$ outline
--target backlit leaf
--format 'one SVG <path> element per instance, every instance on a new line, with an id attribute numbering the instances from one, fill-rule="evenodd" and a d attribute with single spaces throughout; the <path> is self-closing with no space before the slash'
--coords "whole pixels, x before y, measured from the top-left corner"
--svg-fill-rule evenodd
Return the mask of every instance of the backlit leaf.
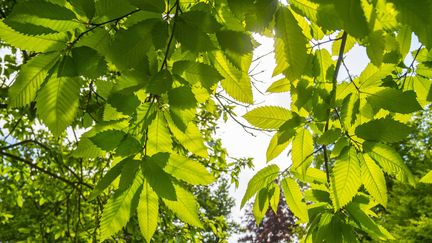
<path id="1" fill-rule="evenodd" d="M 143 182 L 143 176 L 139 173 L 135 173 L 135 175 L 129 175 L 133 178 L 133 183 L 126 189 L 122 190 L 118 190 L 108 201 L 105 205 L 102 216 L 100 225 L 101 229 L 101 236 L 100 240 L 102 241 L 109 238 L 109 237 L 123 228 L 127 223 L 131 217 L 131 213 L 136 208 L 132 208 L 133 204 L 133 200 L 135 196 L 141 187 Z"/>
<path id="2" fill-rule="evenodd" d="M 387 145 L 381 143 L 365 142 L 363 145 L 364 149 L 368 155 L 378 163 L 383 169 L 387 173 L 396 177 L 400 181 L 406 183 L 414 184 L 414 180 L 413 176 L 410 171 L 404 163 L 402 159 L 398 153 L 392 148 Z"/>
<path id="3" fill-rule="evenodd" d="M 351 148 L 343 154 L 339 159 L 337 159 L 334 167 L 332 171 L 331 182 L 331 188 L 332 190 L 331 197 L 335 211 L 336 211 L 348 204 L 357 193 L 359 188 L 361 185 L 361 173 L 360 164 L 357 155 L 357 153 L 354 148 Z"/>
<path id="4" fill-rule="evenodd" d="M 27 63 L 23 65 L 15 81 L 9 90 L 9 98 L 10 96 L 9 104 L 13 107 L 21 107 L 30 104 L 35 98 L 37 92 L 44 81 L 47 77 L 49 71 L 59 59 L 60 57 L 59 53 L 51 53 L 49 54 L 41 54 L 33 58 Z"/>
<path id="5" fill-rule="evenodd" d="M 357 127 L 355 131 L 356 135 L 366 140 L 383 141 L 392 143 L 393 142 L 397 142 L 402 140 L 406 138 L 411 132 L 411 128 L 405 124 L 401 123 L 389 118 L 385 118 L 383 119 L 373 120 L 363 124 Z"/>
<path id="6" fill-rule="evenodd" d="M 290 10 L 287 8 L 280 8 L 276 15 L 276 30 L 275 51 L 276 67 L 272 76 L 282 73 L 284 73 L 289 80 L 295 80 L 301 76 L 306 66 L 308 56 L 306 47 L 307 41 L 302 31 Z"/>
<path id="7" fill-rule="evenodd" d="M 138 221 L 140 228 L 141 232 L 148 243 L 150 242 L 152 237 L 155 232 L 157 228 L 158 219 L 159 211 L 159 203 L 157 194 L 153 190 L 148 183 L 144 179 L 144 181 L 137 209 L 137 213 Z"/>
<path id="8" fill-rule="evenodd" d="M 172 211 L 183 221 L 193 226 L 201 228 L 203 227 L 198 215 L 197 203 L 195 198 L 193 194 L 181 186 L 176 184 L 174 184 L 176 193 L 177 200 L 173 200 L 163 199 L 164 204 Z"/>
<path id="9" fill-rule="evenodd" d="M 292 170 L 296 170 L 300 172 L 304 175 L 309 167 L 313 159 L 313 149 L 314 151 L 313 143 L 313 139 L 311 134 L 309 130 L 305 128 L 299 128 L 294 138 L 292 145 Z"/>
<path id="10" fill-rule="evenodd" d="M 241 207 L 243 207 L 248 200 L 252 197 L 260 190 L 265 187 L 270 183 L 271 183 L 277 178 L 279 171 L 279 167 L 275 165 L 269 165 L 256 173 L 249 182 L 241 203 Z"/>
<path id="11" fill-rule="evenodd" d="M 308 212 L 306 203 L 302 202 L 303 196 L 299 186 L 296 181 L 290 178 L 286 178 L 282 180 L 281 184 L 287 204 L 290 209 L 296 217 L 297 217 L 303 222 L 308 222 L 309 220 Z"/>
<path id="12" fill-rule="evenodd" d="M 68 40 L 67 34 L 63 32 L 59 33 L 46 34 L 34 35 L 28 35 L 17 31 L 13 29 L 2 21 L 0 21 L 0 39 L 10 44 L 15 47 L 19 48 L 23 50 L 39 52 L 45 52 L 59 50 L 66 47 L 66 44 Z"/>
<path id="13" fill-rule="evenodd" d="M 284 123 L 292 117 L 291 113 L 288 109 L 276 106 L 262 106 L 250 111 L 243 116 L 248 122 L 256 127 L 264 129 L 277 129 Z"/>
<path id="14" fill-rule="evenodd" d="M 64 132 L 66 128 L 72 123 L 78 110 L 81 84 L 81 80 L 77 77 L 76 78 L 66 77 L 50 78 L 39 92 L 36 100 L 37 112 L 39 117 L 48 127 L 55 136 L 58 136 Z"/>
<path id="15" fill-rule="evenodd" d="M 376 163 L 366 154 L 359 156 L 361 168 L 361 176 L 362 182 L 368 192 L 372 195 L 375 200 L 385 207 L 386 207 L 387 203 L 387 188 L 385 179 L 384 175 L 382 171 Z"/>
<path id="16" fill-rule="evenodd" d="M 171 153 L 168 162 L 164 168 L 163 167 L 164 171 L 176 178 L 184 181 L 190 184 L 195 185 L 206 185 L 211 183 L 215 180 L 214 178 L 201 163 L 186 157 L 179 155 L 175 153 Z"/>

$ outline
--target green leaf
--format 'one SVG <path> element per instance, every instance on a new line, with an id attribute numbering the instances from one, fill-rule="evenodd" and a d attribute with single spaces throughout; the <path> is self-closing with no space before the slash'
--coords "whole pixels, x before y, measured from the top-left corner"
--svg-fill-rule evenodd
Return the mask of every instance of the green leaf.
<path id="1" fill-rule="evenodd" d="M 30 104 L 35 98 L 37 92 L 44 81 L 47 77 L 50 70 L 59 59 L 60 55 L 59 53 L 52 53 L 48 54 L 41 54 L 33 58 L 28 62 L 22 66 L 20 71 L 15 81 L 9 90 L 9 98 L 10 96 L 9 104 L 13 107 L 21 107 Z"/>
<path id="2" fill-rule="evenodd" d="M 110 52 L 109 56 L 111 61 L 121 70 L 126 70 L 132 67 L 136 67 L 139 63 L 143 61 L 147 53 L 151 49 L 153 34 L 152 29 L 159 20 L 153 19 L 149 19 L 134 25 L 128 29 L 119 31 L 114 39 L 110 48 Z"/>
<path id="3" fill-rule="evenodd" d="M 236 67 L 222 52 L 214 52 L 214 63 L 215 67 L 220 74 L 225 78 L 221 80 L 221 84 L 224 89 L 230 96 L 239 101 L 245 103 L 252 104 L 253 100 L 252 87 L 250 82 L 250 78 L 247 72 L 249 70 L 241 70 Z M 241 58 L 243 63 L 247 61 L 242 59 L 248 59 L 250 58 L 246 55 Z"/>
<path id="4" fill-rule="evenodd" d="M 364 90 L 368 87 L 376 87 L 381 86 L 383 82 L 382 80 L 393 73 L 391 72 L 395 70 L 395 66 L 391 64 L 384 64 L 379 67 L 379 68 L 371 63 L 362 71 L 360 75 L 356 84 L 357 84 L 360 90 Z"/>
<path id="5" fill-rule="evenodd" d="M 271 183 L 278 177 L 279 169 L 280 168 L 276 165 L 269 165 L 256 173 L 249 182 L 241 203 L 241 209 L 249 199 L 254 196 L 257 192 Z"/>
<path id="6" fill-rule="evenodd" d="M 106 130 L 108 131 L 103 131 L 98 133 L 90 138 L 91 141 L 100 148 L 106 151 L 110 151 L 116 148 L 121 142 L 126 135 L 126 133 L 122 131 L 118 130 Z"/>
<path id="7" fill-rule="evenodd" d="M 60 136 L 71 123 L 73 122 L 79 107 L 79 101 L 81 84 L 81 80 L 77 77 L 73 78 L 69 77 L 50 78 L 44 87 L 39 91 L 36 101 L 37 113 L 39 117 L 48 127 L 55 136 Z"/>
<path id="8" fill-rule="evenodd" d="M 118 189 L 105 205 L 104 208 L 100 224 L 101 230 L 101 236 L 100 241 L 107 239 L 112 235 L 122 229 L 126 225 L 134 210 L 133 205 L 133 200 L 135 196 L 141 187 L 143 182 L 143 178 L 141 174 L 135 172 L 135 175 L 129 175 L 132 179 L 133 183 L 126 189 L 122 190 Z"/>
<path id="9" fill-rule="evenodd" d="M 83 14 L 88 18 L 86 19 L 91 19 L 94 17 L 95 13 L 95 3 L 94 1 L 82 0 L 71 0 L 69 1 L 74 8 L 74 12 L 75 11 L 79 14 Z"/>
<path id="10" fill-rule="evenodd" d="M 127 135 L 121 140 L 119 145 L 115 151 L 117 156 L 127 156 L 135 154 L 143 150 L 141 144 L 136 138 L 129 134 L 125 134 Z"/>
<path id="11" fill-rule="evenodd" d="M 280 201 L 280 188 L 278 184 L 274 183 L 274 185 L 273 183 L 271 188 L 270 186 L 269 195 L 269 202 L 270 206 L 275 214 L 277 215 L 279 203 Z"/>
<path id="12" fill-rule="evenodd" d="M 316 3 L 316 1 L 304 0 L 294 0 L 290 2 L 291 6 L 293 10 L 308 18 L 308 19 L 314 23 L 316 23 L 320 26 L 325 30 L 336 30 L 342 28 L 342 21 L 339 17 L 336 11 L 334 4 L 330 1 L 320 1 L 320 3 Z"/>
<path id="13" fill-rule="evenodd" d="M 292 147 L 292 170 L 297 170 L 301 168 L 300 173 L 305 176 L 307 170 L 312 162 L 313 158 L 313 153 L 314 149 L 313 144 L 313 139 L 311 134 L 307 128 L 299 128 L 293 140 Z"/>
<path id="14" fill-rule="evenodd" d="M 132 93 L 125 94 L 120 92 L 114 92 L 116 93 L 112 93 L 108 99 L 108 103 L 118 111 L 126 115 L 131 115 L 136 112 L 136 108 L 138 107 L 141 102 L 140 101 L 136 95 Z"/>
<path id="15" fill-rule="evenodd" d="M 289 80 L 285 78 L 283 78 L 281 79 L 276 81 L 271 84 L 266 91 L 267 92 L 276 93 L 289 92 L 291 88 L 291 84 Z"/>
<path id="16" fill-rule="evenodd" d="M 86 26 L 77 20 L 75 14 L 70 10 L 64 7 L 51 3 L 47 1 L 37 0 L 30 1 L 20 2 L 14 6 L 13 11 L 8 16 L 8 21 L 13 21 L 21 23 L 28 23 L 49 28 L 56 31 L 60 32 L 67 31 L 71 31 L 77 28 Z"/>
<path id="17" fill-rule="evenodd" d="M 176 178 L 184 181 L 190 184 L 195 185 L 207 185 L 215 181 L 215 179 L 207 170 L 202 164 L 189 158 L 179 155 L 175 153 L 171 153 L 168 162 L 164 168 L 163 167 L 164 171 Z"/>
<path id="18" fill-rule="evenodd" d="M 255 199 L 255 201 L 252 210 L 257 226 L 258 225 L 260 224 L 266 213 L 268 211 L 269 203 L 268 191 L 267 188 L 262 188 L 258 193 Z"/>
<path id="19" fill-rule="evenodd" d="M 392 148 L 384 144 L 371 142 L 366 142 L 362 145 L 367 154 L 379 164 L 383 169 L 387 173 L 395 176 L 397 180 L 406 183 L 414 184 L 415 182 L 413 176 L 407 167 L 398 153 Z"/>
<path id="20" fill-rule="evenodd" d="M 287 138 L 283 138 L 284 134 L 280 132 L 276 132 L 270 141 L 266 153 L 266 155 L 267 163 L 275 158 L 287 148 L 291 141 L 291 137 L 295 135 L 293 134 Z"/>
<path id="21" fill-rule="evenodd" d="M 118 18 L 122 16 L 124 16 L 136 9 L 135 7 L 130 4 L 126 1 L 122 0 L 99 0 L 95 1 L 95 7 L 96 13 L 94 18 L 93 19 L 94 23 L 100 23 Z"/>
<path id="22" fill-rule="evenodd" d="M 284 73 L 287 78 L 292 81 L 300 77 L 303 73 L 307 63 L 308 56 L 306 46 L 308 42 L 292 13 L 288 8 L 280 8 L 276 14 L 276 22 L 275 57 L 277 65 L 273 73 L 273 76 Z"/>
<path id="23" fill-rule="evenodd" d="M 432 29 L 431 20 L 431 11 L 432 7 L 431 3 L 427 0 L 417 0 L 414 2 L 409 2 L 401 0 L 394 0 L 390 1 L 398 12 L 397 18 L 399 22 L 408 25 L 418 37 L 420 42 L 427 46 L 429 50 L 432 46 L 432 39 L 429 33 Z"/>
<path id="24" fill-rule="evenodd" d="M 150 11 L 160 13 L 164 12 L 165 8 L 165 1 L 159 0 L 129 0 L 129 2 L 133 5 L 138 7 L 142 10 L 146 11 Z M 147 240 L 148 242 L 150 241 L 148 240 Z"/>
<path id="25" fill-rule="evenodd" d="M 386 208 L 387 202 L 387 188 L 385 179 L 384 175 L 382 171 L 379 167 L 367 154 L 364 154 L 359 156 L 360 163 L 361 167 L 361 179 L 363 184 L 366 189 L 375 200 Z"/>
<path id="26" fill-rule="evenodd" d="M 214 89 L 217 83 L 223 78 L 212 66 L 202 63 L 195 62 L 183 60 L 173 63 L 173 73 L 182 76 L 186 80 L 192 84 L 192 85 L 200 81 L 201 85 L 210 91 Z"/>
<path id="27" fill-rule="evenodd" d="M 277 129 L 281 126 L 287 121 L 292 118 L 292 112 L 287 109 L 282 107 L 274 106 L 262 106 L 250 111 L 243 116 L 248 122 L 256 127 L 264 129 Z"/>
<path id="28" fill-rule="evenodd" d="M 416 94 L 412 91 L 407 91 L 403 92 L 399 90 L 391 88 L 378 88 L 374 93 L 368 93 L 367 101 L 373 106 L 377 108 L 382 108 L 390 111 L 395 112 L 406 114 L 421 110 L 422 108 L 416 99 Z"/>
<path id="29" fill-rule="evenodd" d="M 72 57 L 76 72 L 78 75 L 93 78 L 98 78 L 104 75 L 107 70 L 106 65 L 107 65 L 103 57 L 96 52 L 96 50 L 90 48 L 85 46 L 74 48 L 72 50 Z"/>
<path id="30" fill-rule="evenodd" d="M 149 126 L 147 131 L 147 135 L 148 139 L 146 145 L 146 151 L 149 156 L 153 155 L 159 152 L 172 152 L 172 140 L 171 135 L 169 131 L 167 123 L 162 113 L 157 112 L 155 118 Z"/>
<path id="31" fill-rule="evenodd" d="M 92 200 L 94 199 L 107 188 L 108 188 L 115 179 L 120 175 L 123 168 L 124 164 L 129 163 L 133 163 L 137 162 L 128 158 L 126 158 L 119 162 L 114 166 L 108 170 L 108 171 L 98 182 L 94 188 L 88 200 Z"/>
<path id="32" fill-rule="evenodd" d="M 203 228 L 203 226 L 198 216 L 197 202 L 193 194 L 181 186 L 176 184 L 175 183 L 175 188 L 177 200 L 162 199 L 166 206 L 172 211 L 183 221 L 191 225 L 196 227 Z"/>
<path id="33" fill-rule="evenodd" d="M 358 159 L 356 150 L 351 147 L 337 160 L 334 167 L 332 171 L 331 182 L 331 188 L 332 190 L 331 197 L 335 211 L 336 211 L 348 204 L 357 193 L 359 188 L 361 185 L 361 173 L 360 164 Z"/>
<path id="34" fill-rule="evenodd" d="M 367 54 L 369 58 L 374 65 L 379 67 L 382 64 L 384 56 L 385 46 L 385 37 L 384 33 L 381 29 L 380 31 L 375 31 L 369 34 L 369 35 L 366 39 Z"/>
<path id="35" fill-rule="evenodd" d="M 383 119 L 373 120 L 363 124 L 357 127 L 355 131 L 356 135 L 366 140 L 379 141 L 383 141 L 391 143 L 400 141 L 404 139 L 409 135 L 412 130 L 410 127 L 402 123 L 396 121 L 390 118 L 385 118 Z"/>
<path id="36" fill-rule="evenodd" d="M 411 45 L 412 32 L 410 28 L 408 26 L 404 25 L 400 28 L 400 29 L 397 35 L 397 40 L 399 44 L 400 53 L 402 57 L 404 57 L 409 53 Z"/>
<path id="37" fill-rule="evenodd" d="M 172 177 L 162 169 L 168 161 L 169 155 L 168 153 L 157 153 L 151 157 L 147 158 L 142 161 L 142 169 L 144 177 L 159 197 L 164 198 L 170 200 L 176 200 L 176 193 Z"/>
<path id="38" fill-rule="evenodd" d="M 137 209 L 137 213 L 138 221 L 140 228 L 141 232 L 148 243 L 150 242 L 152 237 L 155 232 L 157 228 L 159 211 L 159 203 L 157 194 L 153 191 L 149 184 L 144 180 L 144 182 L 140 197 L 139 202 Z"/>
<path id="39" fill-rule="evenodd" d="M 31 35 L 24 34 L 17 31 L 13 29 L 2 21 L 0 21 L 0 39 L 6 42 L 15 47 L 23 50 L 39 52 L 46 52 L 58 50 L 65 48 L 68 40 L 68 36 L 65 32 L 49 34 Z"/>
<path id="40" fill-rule="evenodd" d="M 173 82 L 173 78 L 170 72 L 164 69 L 164 70 L 159 71 L 156 75 L 153 75 L 147 87 L 147 92 L 158 95 L 160 95 L 170 90 Z"/>
<path id="41" fill-rule="evenodd" d="M 201 157 L 206 158 L 208 157 L 208 153 L 207 148 L 204 144 L 202 136 L 196 124 L 192 122 L 188 124 L 185 132 L 182 132 L 166 114 L 165 116 L 167 119 L 170 130 L 174 136 L 181 144 L 183 146 L 188 150 L 193 153 Z"/>
<path id="42" fill-rule="evenodd" d="M 383 231 L 362 209 L 359 203 L 351 203 L 346 207 L 348 211 L 348 212 L 353 219 L 359 224 L 360 224 L 362 230 L 364 230 L 370 235 L 381 240 L 386 240 L 395 239 L 390 235 L 387 233 L 389 232 L 383 232 Z"/>
<path id="43" fill-rule="evenodd" d="M 91 33 L 93 34 L 85 35 L 84 35 L 76 45 L 76 47 L 80 47 L 84 46 L 89 47 L 95 50 L 101 55 L 106 56 L 106 55 L 110 55 L 110 49 L 111 37 L 107 30 L 106 30 L 102 28 L 98 28 Z"/>
<path id="44" fill-rule="evenodd" d="M 296 181 L 290 178 L 286 178 L 281 181 L 281 184 L 287 204 L 295 216 L 300 219 L 301 222 L 309 222 L 309 218 L 308 214 L 307 205 L 302 201 L 303 197 L 299 186 Z"/>
<path id="45" fill-rule="evenodd" d="M 357 43 L 356 39 L 349 35 L 348 34 L 346 41 L 344 50 L 344 54 L 348 53 L 355 45 Z M 341 40 L 337 40 L 339 41 L 334 41 L 332 45 L 332 52 L 331 52 L 333 56 L 338 56 L 340 51 L 340 46 L 342 42 Z M 343 34 L 342 30 L 336 37 L 337 38 L 341 38 Z"/>
<path id="46" fill-rule="evenodd" d="M 432 184 L 432 171 L 429 171 L 428 173 L 421 178 L 419 182 L 424 183 Z"/>
<path id="47" fill-rule="evenodd" d="M 197 101 L 190 87 L 185 86 L 181 86 L 176 88 L 171 89 L 168 93 L 168 98 L 170 107 L 170 111 L 171 117 L 174 122 L 182 131 L 186 130 L 187 126 L 195 117 L 196 109 L 197 105 Z"/>
<path id="48" fill-rule="evenodd" d="M 227 50 L 235 52 L 242 55 L 243 54 L 251 53 L 252 52 L 254 48 L 253 47 L 251 36 L 243 32 L 228 30 L 222 30 L 215 33 L 220 44 L 222 48 L 222 50 Z"/>
<path id="49" fill-rule="evenodd" d="M 317 143 L 323 144 L 324 145 L 328 145 L 334 143 L 341 135 L 341 130 L 338 128 L 333 128 L 326 131 L 318 138 Z"/>
<path id="50" fill-rule="evenodd" d="M 360 39 L 364 37 L 368 34 L 369 30 L 367 21 L 363 10 L 360 1 L 356 0 L 337 0 L 333 1 L 336 11 L 342 20 L 343 25 L 343 29 L 347 31 L 351 35 L 355 37 Z"/>

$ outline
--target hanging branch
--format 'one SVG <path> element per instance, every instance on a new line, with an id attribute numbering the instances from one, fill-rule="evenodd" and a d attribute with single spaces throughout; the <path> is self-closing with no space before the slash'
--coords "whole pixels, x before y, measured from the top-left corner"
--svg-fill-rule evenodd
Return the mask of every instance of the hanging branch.
<path id="1" fill-rule="evenodd" d="M 348 33 L 344 32 L 341 38 L 341 44 L 335 70 L 334 73 L 332 83 L 333 85 L 331 93 L 330 101 L 330 105 L 332 105 L 335 103 L 336 95 L 337 79 L 341 64 L 342 64 L 343 60 L 343 56 L 347 38 L 347 34 Z M 330 184 L 329 158 L 328 155 L 327 150 L 327 146 L 323 144 L 322 149 L 323 147 L 324 162 L 326 173 L 327 183 Z M 329 128 L 329 124 L 331 111 L 330 107 L 327 112 L 327 119 L 324 131 L 325 133 Z"/>

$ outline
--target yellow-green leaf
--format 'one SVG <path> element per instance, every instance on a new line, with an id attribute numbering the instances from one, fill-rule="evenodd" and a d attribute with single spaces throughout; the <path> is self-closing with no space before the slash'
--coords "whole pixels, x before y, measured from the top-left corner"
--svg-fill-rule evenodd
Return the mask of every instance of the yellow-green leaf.
<path id="1" fill-rule="evenodd" d="M 281 185 L 284 193 L 285 199 L 288 205 L 288 206 L 295 216 L 299 218 L 302 222 L 308 222 L 309 220 L 308 212 L 306 203 L 303 202 L 303 196 L 299 186 L 293 179 L 289 178 L 286 178 L 281 181 Z"/>
<path id="2" fill-rule="evenodd" d="M 153 235 L 157 228 L 158 219 L 159 211 L 159 203 L 157 194 L 153 190 L 149 184 L 145 180 L 143 186 L 141 193 L 137 209 L 138 222 L 140 227 L 141 232 L 148 243 L 150 241 Z"/>
<path id="3" fill-rule="evenodd" d="M 174 185 L 176 193 L 176 200 L 163 199 L 163 201 L 168 208 L 172 211 L 183 221 L 193 226 L 201 228 L 203 227 L 198 215 L 197 203 L 195 198 L 193 194 L 181 186 L 176 184 Z"/>
<path id="4" fill-rule="evenodd" d="M 9 104 L 13 107 L 21 107 L 30 104 L 35 98 L 37 92 L 44 81 L 47 77 L 50 70 L 59 59 L 61 55 L 58 53 L 52 53 L 48 54 L 41 54 L 33 58 L 28 62 L 22 66 L 20 71 L 15 81 L 9 90 L 9 98 L 10 96 Z"/>
<path id="5" fill-rule="evenodd" d="M 243 207 L 246 202 L 252 197 L 260 190 L 265 187 L 276 179 L 279 173 L 279 167 L 276 165 L 269 165 L 256 173 L 249 182 L 244 196 L 241 203 L 241 207 Z"/>
<path id="6" fill-rule="evenodd" d="M 357 193 L 359 188 L 361 185 L 361 171 L 359 161 L 357 157 L 357 153 L 355 149 L 351 147 L 349 150 L 342 154 L 340 158 L 336 160 L 335 166 L 332 171 L 331 182 L 331 197 L 335 211 L 336 211 L 348 204 Z"/>
<path id="7" fill-rule="evenodd" d="M 381 169 L 367 154 L 364 154 L 359 156 L 361 167 L 361 176 L 362 182 L 367 191 L 370 193 L 375 200 L 385 207 L 386 207 L 387 203 L 387 190 L 385 178 L 383 173 Z"/>
<path id="8" fill-rule="evenodd" d="M 278 129 L 284 123 L 292 117 L 292 113 L 287 109 L 282 107 L 274 106 L 262 106 L 250 111 L 243 116 L 248 122 L 256 127 L 264 129 Z"/>
<path id="9" fill-rule="evenodd" d="M 297 170 L 303 175 L 305 175 L 307 170 L 311 163 L 313 159 L 313 153 L 314 149 L 313 144 L 313 139 L 311 134 L 307 128 L 299 128 L 294 138 L 292 145 L 292 170 Z"/>

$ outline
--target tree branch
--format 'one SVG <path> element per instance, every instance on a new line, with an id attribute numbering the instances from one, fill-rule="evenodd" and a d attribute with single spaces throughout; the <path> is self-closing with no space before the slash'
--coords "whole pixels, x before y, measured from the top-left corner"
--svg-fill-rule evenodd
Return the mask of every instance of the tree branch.
<path id="1" fill-rule="evenodd" d="M 41 167 L 35 164 L 31 161 L 12 154 L 6 152 L 0 151 L 0 155 L 2 155 L 8 157 L 17 161 L 23 162 L 25 164 L 31 167 L 32 168 L 44 173 L 67 184 L 76 189 L 80 189 L 76 186 L 76 183 L 57 175 L 56 174 Z"/>
<path id="2" fill-rule="evenodd" d="M 341 44 L 335 70 L 334 73 L 332 82 L 333 86 L 332 88 L 330 100 L 330 104 L 331 106 L 335 104 L 336 95 L 337 79 L 341 64 L 342 64 L 343 60 L 343 56 L 347 38 L 347 34 L 348 33 L 344 32 L 341 38 Z M 329 159 L 327 151 L 327 146 L 323 145 L 324 163 L 326 171 L 326 174 L 327 182 L 330 186 L 330 178 L 329 163 Z M 328 131 L 329 127 L 330 118 L 331 112 L 331 107 L 330 107 L 327 112 L 327 119 L 325 127 L 324 132 Z"/>
<path id="3" fill-rule="evenodd" d="M 175 13 L 173 19 L 174 21 L 172 31 L 171 29 L 171 33 L 166 49 L 164 59 L 161 66 L 161 70 L 162 72 L 163 68 L 167 66 L 167 62 L 169 54 L 169 52 L 172 42 L 173 41 L 175 32 L 178 15 L 180 12 L 181 11 L 180 6 L 179 0 L 176 0 L 175 7 L 176 8 Z"/>

